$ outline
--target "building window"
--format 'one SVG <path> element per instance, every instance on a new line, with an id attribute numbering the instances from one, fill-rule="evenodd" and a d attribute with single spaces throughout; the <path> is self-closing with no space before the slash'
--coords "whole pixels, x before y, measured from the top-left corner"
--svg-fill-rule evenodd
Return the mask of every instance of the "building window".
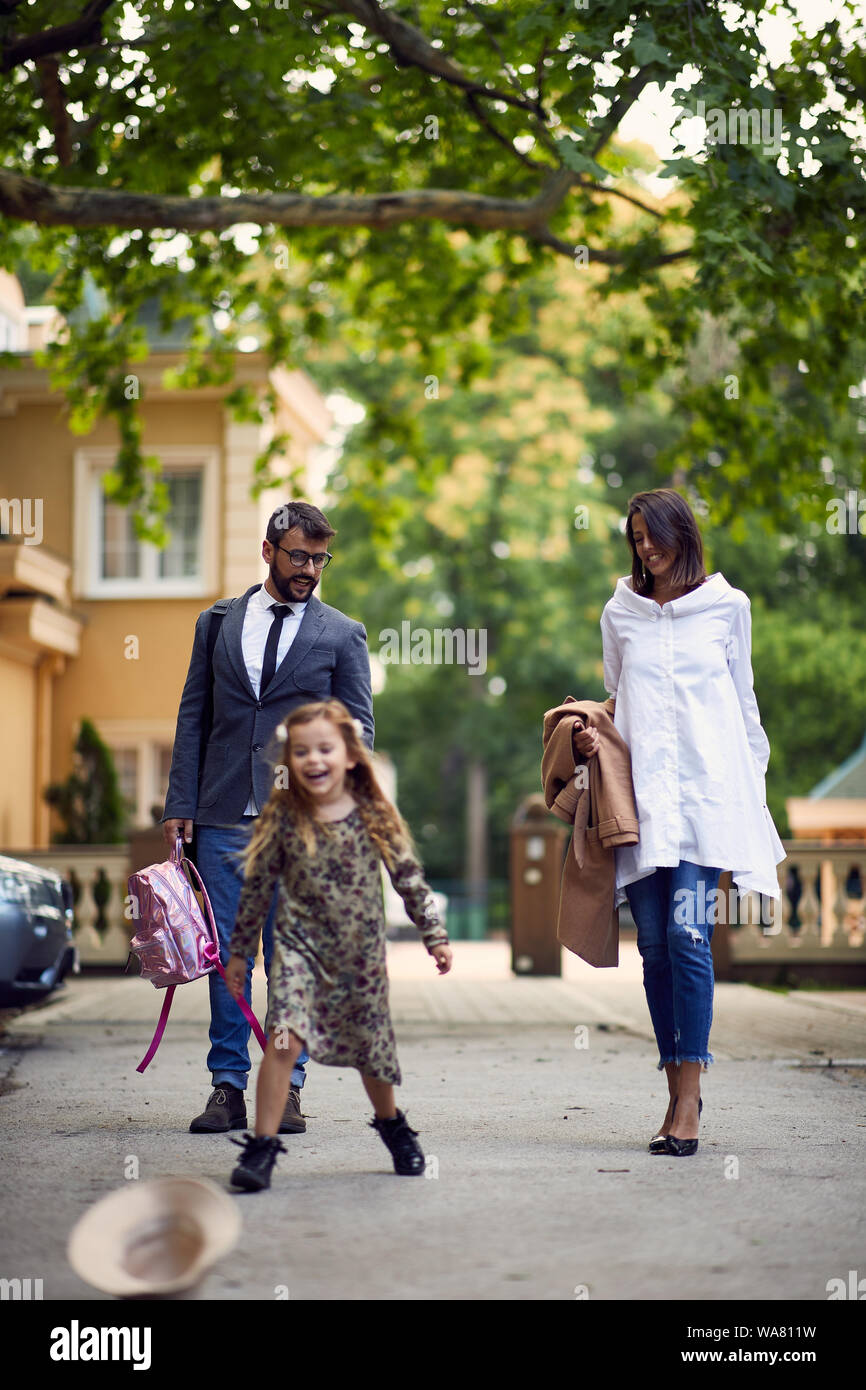
<path id="1" fill-rule="evenodd" d="M 170 501 L 165 523 L 171 537 L 163 550 L 136 537 L 131 511 L 107 498 L 102 479 L 113 463 L 114 451 L 103 449 L 79 450 L 76 454 L 76 592 L 86 598 L 184 597 L 205 595 L 214 591 L 217 568 L 217 541 L 216 509 L 218 454 L 214 449 L 175 448 L 161 451 L 162 476 Z"/>
<path id="2" fill-rule="evenodd" d="M 111 750 L 114 763 L 117 774 L 120 791 L 131 820 L 136 820 L 138 813 L 138 750 L 134 748 L 115 748 Z"/>
<path id="3" fill-rule="evenodd" d="M 163 551 L 136 538 L 131 511 L 108 500 L 103 489 L 100 494 L 102 520 L 101 531 L 101 576 L 103 580 L 143 580 L 151 582 L 168 579 L 199 579 L 201 572 L 201 543 L 203 478 L 201 469 L 174 471 L 164 478 L 170 501 L 166 524 L 171 538 Z"/>
<path id="4" fill-rule="evenodd" d="M 122 796 L 128 808 L 130 829 L 148 828 L 160 822 L 167 793 L 172 752 L 172 740 L 175 728 L 174 718 L 149 717 L 139 718 L 109 718 L 95 719 L 98 732 L 112 754 Z"/>
<path id="5" fill-rule="evenodd" d="M 22 325 L 0 309 L 0 351 L 22 351 L 26 349 L 26 324 Z"/>
<path id="6" fill-rule="evenodd" d="M 163 807 L 168 789 L 172 752 L 172 745 L 163 745 L 156 748 L 157 760 L 157 800 Z"/>
<path id="7" fill-rule="evenodd" d="M 157 553 L 160 578 L 187 578 L 199 575 L 201 568 L 202 476 L 200 471 L 181 472 L 177 471 L 167 478 L 170 500 L 169 526 L 172 534 L 167 548 Z"/>
<path id="8" fill-rule="evenodd" d="M 102 515 L 101 574 L 102 579 L 133 579 L 139 577 L 141 554 L 135 536 L 131 518 L 127 510 L 107 501 L 102 493 Z"/>

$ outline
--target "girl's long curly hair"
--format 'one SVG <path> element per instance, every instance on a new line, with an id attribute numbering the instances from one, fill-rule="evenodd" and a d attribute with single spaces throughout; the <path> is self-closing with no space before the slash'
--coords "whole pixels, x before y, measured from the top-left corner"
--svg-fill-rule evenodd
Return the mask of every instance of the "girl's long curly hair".
<path id="1" fill-rule="evenodd" d="M 242 857 L 246 874 L 263 848 L 270 844 L 279 831 L 280 812 L 284 809 L 301 836 L 308 854 L 315 858 L 317 847 L 317 832 L 326 835 L 332 833 L 328 822 L 316 819 L 314 798 L 290 776 L 291 737 L 293 729 L 319 718 L 326 718 L 338 729 L 344 740 L 349 758 L 356 760 L 354 768 L 348 769 L 346 776 L 347 788 L 354 799 L 367 832 L 390 869 L 404 852 L 416 853 L 411 831 L 396 806 L 386 796 L 376 776 L 370 753 L 360 739 L 356 724 L 345 705 L 335 697 L 326 700 L 307 703 L 294 709 L 284 720 L 286 735 L 276 760 L 275 772 L 284 774 L 283 778 L 275 777 L 275 786 L 259 818 L 254 832 Z"/>

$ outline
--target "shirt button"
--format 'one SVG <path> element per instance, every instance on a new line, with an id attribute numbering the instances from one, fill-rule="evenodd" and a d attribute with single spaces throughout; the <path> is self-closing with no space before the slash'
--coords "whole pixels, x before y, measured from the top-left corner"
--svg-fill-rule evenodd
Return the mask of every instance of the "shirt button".
<path id="1" fill-rule="evenodd" d="M 252 746 L 253 747 L 253 751 L 258 751 L 260 750 L 262 745 L 259 743 L 257 743 Z"/>

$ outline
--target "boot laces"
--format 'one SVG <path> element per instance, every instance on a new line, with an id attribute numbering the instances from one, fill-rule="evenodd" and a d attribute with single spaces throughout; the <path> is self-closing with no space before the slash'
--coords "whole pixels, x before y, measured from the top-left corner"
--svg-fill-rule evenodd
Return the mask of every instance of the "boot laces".
<path id="1" fill-rule="evenodd" d="M 403 1112 L 398 1112 L 397 1116 L 385 1121 L 374 1115 L 370 1125 L 382 1134 L 391 1137 L 402 1136 L 407 1134 L 417 1138 L 418 1132 L 411 1128 Z"/>
<path id="2" fill-rule="evenodd" d="M 246 1150 L 244 1158 L 250 1153 L 269 1145 L 276 1145 L 272 1152 L 276 1155 L 277 1152 L 287 1153 L 288 1151 L 277 1136 L 257 1136 L 246 1133 L 239 1139 L 228 1135 L 230 1142 Z"/>

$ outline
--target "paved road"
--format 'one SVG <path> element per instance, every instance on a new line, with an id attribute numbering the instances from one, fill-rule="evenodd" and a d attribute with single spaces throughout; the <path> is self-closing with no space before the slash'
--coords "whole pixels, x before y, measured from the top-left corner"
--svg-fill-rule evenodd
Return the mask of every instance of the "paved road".
<path id="1" fill-rule="evenodd" d="M 504 944 L 457 942 L 452 976 L 441 978 L 416 942 L 389 947 L 393 1008 L 404 1078 L 401 1099 L 428 1155 L 429 1178 L 398 1179 L 380 1139 L 367 1126 L 368 1106 L 355 1072 L 312 1065 L 304 1094 L 307 1134 L 289 1137 L 270 1193 L 236 1196 L 244 1217 L 243 1243 L 198 1288 L 197 1299 L 270 1300 L 281 1287 L 294 1299 L 409 1300 L 628 1300 L 826 1300 L 828 1280 L 866 1273 L 863 1212 L 866 1121 L 866 991 L 784 995 L 744 985 L 718 985 L 700 1151 L 690 1160 L 650 1157 L 645 1148 L 666 1107 L 633 944 L 625 943 L 620 969 L 597 972 L 566 953 L 562 980 L 512 978 Z M 207 990 L 203 981 L 180 990 L 158 1058 L 143 1077 L 135 1071 L 156 1020 L 160 996 L 138 978 L 72 980 L 63 998 L 8 1020 L 0 1051 L 0 1122 L 2 1126 L 0 1275 L 43 1279 L 45 1299 L 102 1300 L 71 1271 L 64 1256 L 67 1232 L 90 1203 L 122 1183 L 133 1156 L 141 1178 L 198 1173 L 225 1185 L 237 1152 L 224 1136 L 191 1136 L 186 1127 L 210 1090 L 205 1072 Z M 264 1013 L 264 979 L 257 975 L 254 1002 Z"/>

